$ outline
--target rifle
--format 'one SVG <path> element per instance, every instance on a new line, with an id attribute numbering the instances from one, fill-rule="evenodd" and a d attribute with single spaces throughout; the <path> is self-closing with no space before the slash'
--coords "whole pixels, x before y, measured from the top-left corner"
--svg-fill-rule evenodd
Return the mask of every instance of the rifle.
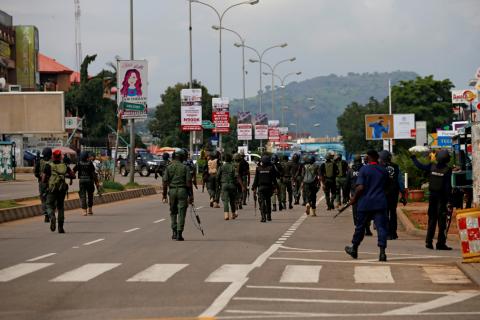
<path id="1" fill-rule="evenodd" d="M 333 216 L 333 220 L 334 219 L 337 217 L 349 207 L 351 206 L 350 202 L 346 204 L 341 208 L 339 209 L 337 213 Z"/>
<path id="2" fill-rule="evenodd" d="M 202 227 L 200 218 L 197 212 L 193 203 L 190 205 L 191 209 L 190 214 L 191 212 L 191 217 L 195 227 L 201 232 L 203 236 L 205 236 L 204 231 Z M 195 217 L 195 219 L 193 219 L 193 214 Z"/>
<path id="3" fill-rule="evenodd" d="M 453 214 L 453 206 L 447 206 L 446 219 L 445 237 L 446 240 L 448 236 L 448 232 L 450 227 Z"/>
<path id="4" fill-rule="evenodd" d="M 257 195 L 256 191 L 253 191 L 254 205 L 254 214 L 256 217 L 257 213 Z"/>

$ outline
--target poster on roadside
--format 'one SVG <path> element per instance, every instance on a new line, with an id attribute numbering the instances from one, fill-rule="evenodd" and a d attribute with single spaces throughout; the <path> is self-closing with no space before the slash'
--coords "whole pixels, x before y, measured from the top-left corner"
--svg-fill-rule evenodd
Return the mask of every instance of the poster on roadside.
<path id="1" fill-rule="evenodd" d="M 148 62 L 145 60 L 119 60 L 117 63 L 117 79 L 118 93 L 117 95 L 118 111 L 119 116 L 123 119 L 147 119 L 148 81 Z"/>
<path id="2" fill-rule="evenodd" d="M 457 105 L 469 105 L 477 98 L 477 94 L 472 90 L 467 89 L 463 90 L 453 90 L 451 91 L 452 95 L 452 104 Z"/>
<path id="3" fill-rule="evenodd" d="M 392 115 L 386 114 L 374 114 L 372 115 L 365 115 L 365 135 L 367 140 L 399 139 L 415 139 L 415 114 L 396 114 Z"/>
<path id="4" fill-rule="evenodd" d="M 212 98 L 212 121 L 215 125 L 215 127 L 212 131 L 215 133 L 229 133 L 230 126 L 229 109 L 229 99 L 225 97 L 220 98 Z"/>
<path id="5" fill-rule="evenodd" d="M 268 132 L 268 140 L 271 142 L 280 142 L 280 132 L 278 127 L 269 127 Z"/>
<path id="6" fill-rule="evenodd" d="M 268 118 L 266 113 L 257 113 L 255 117 L 255 139 L 260 140 L 268 139 Z"/>
<path id="7" fill-rule="evenodd" d="M 253 136 L 252 123 L 252 117 L 250 112 L 238 112 L 238 121 L 237 128 L 238 140 L 252 140 Z"/>
<path id="8" fill-rule="evenodd" d="M 181 131 L 201 131 L 202 129 L 202 89 L 181 89 Z"/>

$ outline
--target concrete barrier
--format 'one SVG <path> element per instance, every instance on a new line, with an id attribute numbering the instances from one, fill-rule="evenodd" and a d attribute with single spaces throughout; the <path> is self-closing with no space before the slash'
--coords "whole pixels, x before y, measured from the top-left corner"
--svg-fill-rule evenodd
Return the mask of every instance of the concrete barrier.
<path id="1" fill-rule="evenodd" d="M 102 196 L 94 195 L 94 205 L 103 204 L 147 196 L 158 194 L 155 187 L 145 187 L 147 188 L 142 188 L 123 191 L 104 194 Z M 0 209 L 0 223 L 41 215 L 42 215 L 41 204 L 33 205 L 10 208 Z M 69 200 L 65 200 L 65 210 L 73 210 L 81 207 L 79 199 L 73 199 Z"/>

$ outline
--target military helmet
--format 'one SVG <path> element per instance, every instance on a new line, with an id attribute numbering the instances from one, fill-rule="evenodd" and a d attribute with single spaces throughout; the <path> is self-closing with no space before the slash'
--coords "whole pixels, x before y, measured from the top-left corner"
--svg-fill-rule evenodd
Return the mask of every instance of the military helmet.
<path id="1" fill-rule="evenodd" d="M 242 157 L 243 158 L 241 154 L 237 153 L 236 152 L 233 156 L 233 160 L 237 162 L 241 161 Z"/>
<path id="2" fill-rule="evenodd" d="M 173 158 L 178 160 L 181 161 L 185 160 L 186 158 L 186 154 L 184 150 L 182 149 L 176 149 L 173 154 Z"/>
<path id="3" fill-rule="evenodd" d="M 271 160 L 269 156 L 268 155 L 264 155 L 261 157 L 261 161 L 263 165 L 266 165 L 270 164 Z"/>
<path id="4" fill-rule="evenodd" d="M 387 162 L 391 161 L 392 157 L 392 156 L 390 152 L 386 150 L 383 150 L 379 152 L 379 159 L 385 162 Z"/>
<path id="5" fill-rule="evenodd" d="M 449 150 L 442 150 L 437 153 L 436 158 L 437 162 L 443 164 L 448 164 L 450 161 L 450 155 L 448 151 Z"/>
<path id="6" fill-rule="evenodd" d="M 48 147 L 45 147 L 42 151 L 42 155 L 43 159 L 47 161 L 51 159 L 52 155 L 52 149 Z"/>
<path id="7" fill-rule="evenodd" d="M 278 155 L 277 154 L 273 154 L 271 158 L 271 161 L 274 163 L 278 163 L 279 159 Z"/>
<path id="8" fill-rule="evenodd" d="M 359 154 L 355 155 L 353 160 L 355 164 L 359 164 L 362 163 L 362 159 L 361 155 L 357 155 Z"/>
<path id="9" fill-rule="evenodd" d="M 298 153 L 294 153 L 292 156 L 292 160 L 294 161 L 298 161 L 299 160 L 299 156 Z"/>
<path id="10" fill-rule="evenodd" d="M 332 160 L 334 157 L 334 153 L 333 151 L 329 151 L 326 156 L 327 161 L 328 160 Z"/>

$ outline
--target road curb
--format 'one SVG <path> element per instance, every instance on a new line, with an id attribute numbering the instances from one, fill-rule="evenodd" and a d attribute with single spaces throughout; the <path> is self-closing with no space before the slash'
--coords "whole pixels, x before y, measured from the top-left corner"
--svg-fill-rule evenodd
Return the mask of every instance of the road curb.
<path id="1" fill-rule="evenodd" d="M 461 261 L 457 261 L 457 265 L 472 281 L 473 282 L 479 286 L 480 286 L 480 268 L 479 263 L 464 263 Z"/>
<path id="2" fill-rule="evenodd" d="M 137 198 L 157 194 L 156 187 L 145 187 L 147 188 L 142 188 L 110 193 L 105 194 L 101 196 L 94 196 L 94 204 L 96 205 Z M 33 205 L 4 209 L 0 209 L 0 223 L 22 219 L 35 216 L 42 215 L 41 204 Z M 70 210 L 77 209 L 81 207 L 79 199 L 65 200 L 65 210 Z"/>
<path id="3" fill-rule="evenodd" d="M 404 227 L 407 234 L 414 236 L 422 237 L 425 238 L 426 236 L 426 232 L 425 230 L 421 230 L 415 227 L 414 225 L 403 211 L 401 208 L 397 208 L 397 216 L 400 222 L 403 226 Z"/>

